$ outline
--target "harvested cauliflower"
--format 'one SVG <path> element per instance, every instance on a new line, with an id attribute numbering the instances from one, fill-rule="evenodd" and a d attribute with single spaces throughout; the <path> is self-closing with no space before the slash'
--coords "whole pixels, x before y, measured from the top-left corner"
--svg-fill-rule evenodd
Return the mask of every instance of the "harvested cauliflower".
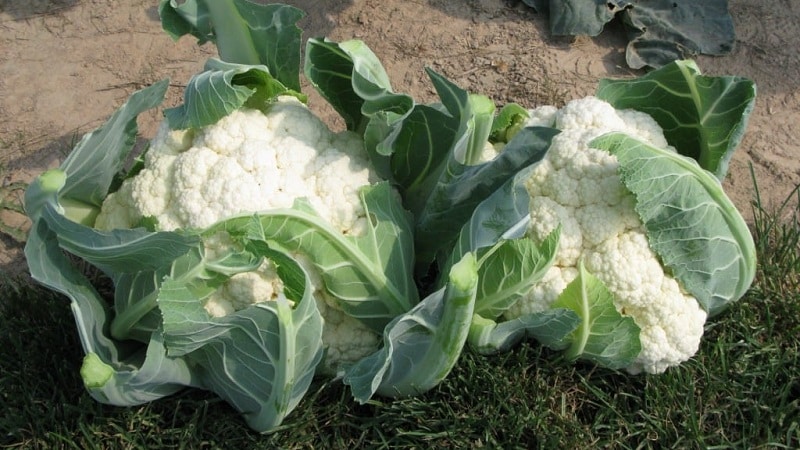
<path id="1" fill-rule="evenodd" d="M 530 293 L 507 311 L 504 317 L 511 319 L 549 309 L 568 284 L 578 276 L 578 266 L 582 261 L 587 271 L 601 280 L 613 295 L 616 309 L 624 316 L 631 317 L 640 329 L 641 352 L 632 365 L 626 368 L 630 372 L 659 373 L 692 357 L 698 349 L 707 315 L 693 296 L 683 291 L 677 281 L 670 276 L 648 244 L 646 231 L 634 208 L 635 200 L 619 179 L 617 158 L 606 151 L 590 148 L 587 143 L 600 135 L 614 131 L 623 132 L 658 147 L 668 147 L 661 128 L 650 116 L 633 110 L 617 111 L 609 104 L 592 96 L 571 102 L 555 113 L 551 108 L 530 114 L 536 124 L 550 124 L 562 131 L 553 140 L 546 157 L 533 171 L 526 185 L 530 198 L 531 223 L 528 232 L 532 239 L 540 242 L 561 225 L 561 238 L 554 264 Z"/>

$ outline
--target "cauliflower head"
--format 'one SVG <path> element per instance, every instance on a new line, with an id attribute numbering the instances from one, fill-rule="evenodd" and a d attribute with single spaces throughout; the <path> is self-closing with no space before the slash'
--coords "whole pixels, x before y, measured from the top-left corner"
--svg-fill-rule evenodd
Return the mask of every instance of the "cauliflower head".
<path id="1" fill-rule="evenodd" d="M 346 234 L 357 234 L 364 229 L 365 217 L 358 195 L 358 188 L 379 181 L 363 151 L 363 143 L 359 136 L 351 132 L 334 133 L 302 103 L 292 97 L 281 97 L 265 111 L 253 109 L 239 109 L 214 124 L 200 129 L 170 130 L 165 120 L 145 156 L 144 167 L 138 175 L 125 181 L 118 191 L 108 196 L 94 226 L 100 229 L 130 228 L 146 217 L 155 219 L 159 230 L 204 228 L 220 220 L 239 214 L 271 209 L 291 207 L 296 198 L 305 197 L 320 215 Z"/>
<path id="2" fill-rule="evenodd" d="M 506 312 L 507 319 L 546 310 L 578 274 L 578 265 L 582 260 L 586 269 L 600 279 L 614 296 L 616 309 L 623 315 L 631 317 L 640 329 L 641 353 L 627 370 L 632 373 L 659 373 L 692 357 L 698 349 L 707 315 L 694 297 L 684 292 L 676 280 L 666 272 L 657 256 L 649 247 L 645 228 L 635 210 L 635 199 L 622 183 L 617 173 L 618 165 L 616 157 L 603 150 L 590 148 L 587 143 L 600 135 L 614 131 L 626 133 L 660 148 L 669 148 L 661 128 L 649 115 L 633 110 L 616 110 L 609 104 L 593 96 L 569 102 L 560 111 L 549 107 L 532 111 L 534 124 L 554 127 L 562 131 L 553 140 L 547 155 L 533 171 L 526 184 L 530 197 L 531 224 L 528 233 L 530 238 L 540 242 L 561 224 L 561 240 L 554 264 L 532 291 Z"/>
<path id="3" fill-rule="evenodd" d="M 303 104 L 293 97 L 281 97 L 264 111 L 244 108 L 233 112 L 216 123 L 200 129 L 171 130 L 164 120 L 145 155 L 143 169 L 134 177 L 127 179 L 116 192 L 107 197 L 95 222 L 97 229 L 133 228 L 144 219 L 153 219 L 158 230 L 202 229 L 231 216 L 280 208 L 290 208 L 297 198 L 306 198 L 320 216 L 344 235 L 360 235 L 366 228 L 366 216 L 358 192 L 361 187 L 380 181 L 363 150 L 363 142 L 357 134 L 348 131 L 334 133 Z M 379 337 L 360 322 L 342 312 L 332 300 L 327 298 L 321 278 L 309 260 L 303 266 L 314 281 L 315 298 L 325 321 L 322 337 L 327 349 L 323 366 L 329 374 L 342 362 L 352 362 L 378 349 Z M 255 271 L 234 275 L 204 302 L 205 309 L 211 316 L 221 317 L 260 302 L 272 301 L 283 294 L 283 285 L 273 266 L 267 261 Z M 223 233 L 205 241 L 207 256 L 222 255 L 235 249 L 235 244 Z"/>

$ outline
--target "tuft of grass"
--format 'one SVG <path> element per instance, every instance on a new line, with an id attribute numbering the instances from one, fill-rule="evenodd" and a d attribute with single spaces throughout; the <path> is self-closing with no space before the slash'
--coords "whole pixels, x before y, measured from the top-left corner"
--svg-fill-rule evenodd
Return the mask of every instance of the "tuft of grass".
<path id="1" fill-rule="evenodd" d="M 765 290 L 765 294 L 796 295 L 800 290 L 800 206 L 800 185 L 796 186 L 775 210 L 767 210 L 762 203 L 754 173 L 751 167 L 751 174 L 755 187 L 755 199 L 753 203 L 754 237 L 760 257 L 758 275 L 762 282 L 754 287 Z"/>
<path id="2" fill-rule="evenodd" d="M 253 433 L 228 405 L 207 392 L 192 390 L 145 405 L 123 408 L 97 404 L 85 393 L 78 374 L 82 353 L 67 300 L 57 294 L 13 280 L 0 279 L 3 296 L 0 307 L 0 448 L 130 449 L 134 448 L 205 449 L 227 448 L 282 449 L 331 448 L 412 449 L 439 448 L 608 448 L 623 449 L 664 448 L 742 448 L 765 449 L 800 448 L 800 296 L 796 284 L 800 272 L 798 247 L 800 199 L 797 193 L 777 211 L 766 211 L 757 197 L 754 206 L 754 234 L 759 255 L 759 268 L 755 284 L 745 298 L 709 324 L 698 354 L 690 361 L 661 375 L 635 376 L 562 360 L 559 355 L 530 342 L 501 355 L 485 357 L 466 352 L 445 382 L 425 395 L 395 401 L 380 399 L 361 406 L 353 401 L 347 388 L 336 380 L 317 380 L 301 404 L 275 433 L 264 435 Z"/>
<path id="3" fill-rule="evenodd" d="M 22 182 L 7 182 L 4 167 L 0 166 L 0 197 L 0 212 L 9 212 L 15 215 L 24 216 L 25 214 L 22 198 L 24 191 L 27 187 L 27 184 Z M 26 231 L 20 226 L 8 223 L 0 219 L 0 234 L 4 234 L 19 243 L 24 242 L 26 237 Z"/>

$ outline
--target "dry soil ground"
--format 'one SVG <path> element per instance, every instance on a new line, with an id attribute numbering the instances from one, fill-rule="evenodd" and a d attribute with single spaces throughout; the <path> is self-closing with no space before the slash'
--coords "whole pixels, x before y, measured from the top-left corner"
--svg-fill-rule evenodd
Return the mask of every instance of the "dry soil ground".
<path id="1" fill-rule="evenodd" d="M 75 140 L 101 123 L 136 89 L 166 77 L 173 79 L 168 104 L 179 101 L 183 85 L 214 51 L 213 47 L 198 48 L 189 37 L 174 44 L 160 29 L 155 0 L 0 0 L 0 165 L 3 185 L 29 180 L 42 170 L 59 164 Z M 301 24 L 308 36 L 328 36 L 336 40 L 357 38 L 365 41 L 383 61 L 397 91 L 407 92 L 422 100 L 433 100 L 433 91 L 422 69 L 428 65 L 472 92 L 487 94 L 500 104 L 513 101 L 528 106 L 557 103 L 593 93 L 599 78 L 641 75 L 625 67 L 624 37 L 619 27 L 611 26 L 598 37 L 553 37 L 548 33 L 547 18 L 512 0 L 291 0 L 285 1 L 309 12 Z M 743 144 L 733 160 L 725 189 L 748 218 L 754 187 L 748 168 L 752 165 L 763 196 L 768 203 L 779 202 L 800 180 L 800 3 L 796 0 L 729 0 L 738 40 L 730 56 L 696 58 L 702 72 L 712 75 L 740 75 L 756 80 L 759 95 Z M 20 245 L 3 237 L 0 241 L 0 271 L 18 272 L 24 269 Z M 342 125 L 320 99 L 312 96 L 310 104 L 336 128 Z M 143 135 L 151 135 L 160 116 L 155 111 L 141 120 Z M 24 218 L 6 211 L 0 220 L 24 226 Z"/>

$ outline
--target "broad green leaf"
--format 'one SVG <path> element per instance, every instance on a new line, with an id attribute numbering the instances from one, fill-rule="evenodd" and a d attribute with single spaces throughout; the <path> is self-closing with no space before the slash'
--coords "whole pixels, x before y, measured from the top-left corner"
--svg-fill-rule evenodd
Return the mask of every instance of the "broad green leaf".
<path id="1" fill-rule="evenodd" d="M 470 219 L 462 228 L 455 243 L 446 259 L 440 258 L 442 265 L 441 270 L 446 273 L 448 267 L 468 252 L 476 252 L 480 258 L 480 280 L 476 303 L 476 313 L 490 319 L 496 319 L 522 296 L 526 294 L 551 266 L 555 256 L 560 236 L 560 228 L 555 230 L 542 243 L 536 244 L 525 235 L 530 220 L 529 211 L 529 196 L 524 185 L 535 164 L 520 171 L 476 207 Z"/>
<path id="2" fill-rule="evenodd" d="M 426 392 L 440 383 L 450 372 L 460 355 L 467 337 L 473 312 L 478 279 L 477 262 L 473 254 L 468 254 L 451 268 L 446 286 L 424 299 L 410 311 L 396 318 L 385 327 L 382 348 L 368 357 L 364 358 L 346 370 L 343 382 L 350 386 L 354 397 L 359 403 L 365 403 L 376 393 L 383 396 L 395 398 L 411 396 Z"/>
<path id="3" fill-rule="evenodd" d="M 216 290 L 227 277 L 224 273 L 216 272 L 218 265 L 205 260 L 201 253 L 192 253 L 177 261 L 171 273 L 164 281 L 158 294 L 158 304 L 163 316 L 164 339 L 170 355 L 181 356 L 202 368 L 198 373 L 204 387 L 213 391 L 241 412 L 252 429 L 262 432 L 271 431 L 280 424 L 285 416 L 295 408 L 309 387 L 316 367 L 323 355 L 322 338 L 323 321 L 313 297 L 314 288 L 309 277 L 292 258 L 271 249 L 263 243 L 249 248 L 260 250 L 276 264 L 279 276 L 288 286 L 287 293 L 301 295 L 292 299 L 281 295 L 274 301 L 258 303 L 224 317 L 211 318 L 203 307 L 203 299 Z"/>
<path id="4" fill-rule="evenodd" d="M 72 222 L 56 211 L 54 206 L 49 205 L 43 209 L 42 218 L 57 235 L 60 247 L 110 274 L 127 273 L 153 270 L 170 265 L 173 260 L 199 244 L 197 236 L 175 232 L 151 232 L 140 228 L 134 229 L 117 229 L 109 231 L 102 231 Z"/>
<path id="5" fill-rule="evenodd" d="M 476 252 L 482 248 L 491 247 L 501 240 L 519 238 L 525 236 L 530 219 L 529 209 L 530 199 L 525 184 L 535 166 L 535 164 L 520 171 L 484 200 L 474 209 L 469 221 L 462 227 L 457 241 L 452 250 L 450 257 L 451 263 L 460 259 L 463 254 L 471 251 Z"/>
<path id="6" fill-rule="evenodd" d="M 103 403 L 118 406 L 131 406 L 146 403 L 174 393 L 186 387 L 200 387 L 201 383 L 192 367 L 183 359 L 170 358 L 167 354 L 161 330 L 157 328 L 150 336 L 150 340 L 145 349 L 139 351 L 121 364 L 114 364 L 103 360 L 95 353 L 88 353 L 84 358 L 80 373 L 85 386 L 94 399 Z"/>
<path id="7" fill-rule="evenodd" d="M 468 341 L 470 348 L 480 354 L 493 354 L 507 351 L 522 340 L 532 338 L 536 340 L 541 344 L 557 350 L 565 346 L 564 342 L 570 334 L 576 330 L 581 322 L 580 318 L 572 309 L 560 308 L 546 310 L 539 313 L 524 315 L 511 320 L 497 322 L 475 314 L 473 317 L 469 332 Z"/>
<path id="8" fill-rule="evenodd" d="M 469 94 L 430 69 L 429 74 L 445 108 L 457 126 L 455 134 L 449 148 L 418 148 L 408 154 L 408 166 L 420 166 L 417 160 L 427 158 L 427 153 L 435 152 L 442 162 L 427 173 L 421 173 L 417 176 L 424 181 L 419 183 L 420 189 L 402 189 L 405 204 L 416 217 L 415 246 L 417 250 L 418 271 L 424 270 L 439 251 L 452 245 L 460 229 L 469 219 L 477 205 L 490 195 L 518 172 L 543 158 L 553 136 L 559 132 L 551 128 L 530 127 L 518 133 L 496 158 L 488 162 L 476 165 L 466 165 L 460 162 L 458 156 L 466 154 L 471 141 L 475 113 L 472 109 Z"/>
<path id="9" fill-rule="evenodd" d="M 336 298 L 341 308 L 378 332 L 396 316 L 409 310 L 419 300 L 412 276 L 413 254 L 410 219 L 387 181 L 362 189 L 360 197 L 369 221 L 366 232 L 360 236 L 344 236 L 318 215 L 304 199 L 297 200 L 293 208 L 260 212 L 254 222 L 252 216 L 241 216 L 225 220 L 210 228 L 210 232 L 221 229 L 234 236 L 243 235 L 252 240 L 262 240 L 287 251 L 304 253 L 314 264 L 324 280 L 327 291 Z"/>
<path id="10" fill-rule="evenodd" d="M 174 232 L 152 232 L 142 229 L 117 229 L 109 231 L 101 231 L 72 221 L 60 213 L 58 201 L 59 191 L 67 179 L 60 170 L 55 169 L 40 176 L 29 194 L 38 206 L 39 216 L 35 221 L 45 224 L 57 243 L 59 249 L 64 250 L 103 271 L 115 284 L 114 317 L 108 330 L 115 339 L 134 339 L 146 344 L 151 340 L 151 335 L 161 324 L 156 310 L 155 296 L 160 282 L 175 259 L 201 246 L 199 236 Z M 62 264 L 72 264 L 65 260 L 60 260 Z M 77 272 L 75 277 L 84 277 Z"/>
<path id="11" fill-rule="evenodd" d="M 607 368 L 617 369 L 629 366 L 641 351 L 641 343 L 639 337 L 640 330 L 631 317 L 622 316 L 616 309 L 613 302 L 613 296 L 603 282 L 591 274 L 580 264 L 578 277 L 569 284 L 550 307 L 554 309 L 565 308 L 570 309 L 580 317 L 580 325 L 565 340 L 568 344 L 565 354 L 568 358 L 589 360 Z"/>
<path id="12" fill-rule="evenodd" d="M 178 0 L 161 0 L 159 6 L 159 14 L 163 30 L 174 40 L 177 40 L 183 36 L 189 34 L 198 39 L 198 44 L 202 45 L 208 42 L 213 42 L 214 38 L 210 15 L 205 1 L 199 0 L 182 1 Z"/>
<path id="13" fill-rule="evenodd" d="M 526 232 L 529 221 L 529 198 L 524 184 L 534 166 L 522 170 L 476 207 L 469 221 L 463 227 L 449 257 L 441 270 L 446 271 L 452 263 L 468 252 L 475 252 L 480 255 L 479 282 L 476 298 L 475 313 L 468 340 L 471 348 L 480 353 L 487 354 L 506 350 L 524 338 L 533 336 L 542 342 L 557 341 L 577 327 L 578 319 L 562 311 L 523 317 L 513 320 L 496 322 L 505 311 L 531 290 L 553 263 L 560 237 L 560 228 L 556 229 L 539 245 L 527 237 Z"/>
<path id="14" fill-rule="evenodd" d="M 46 221 L 38 220 L 34 224 L 26 242 L 25 253 L 31 274 L 34 280 L 69 298 L 81 344 L 87 355 L 92 355 L 88 363 L 99 367 L 106 374 L 99 380 L 90 366 L 87 370 L 87 388 L 94 399 L 103 403 L 124 406 L 146 403 L 174 393 L 188 386 L 198 386 L 198 382 L 184 360 L 167 357 L 160 334 L 153 333 L 147 346 L 127 341 L 112 340 L 107 334 L 111 314 L 106 302 L 89 281 L 77 268 L 59 246 L 57 234 L 49 229 Z M 109 377 L 109 370 L 113 371 Z"/>
<path id="15" fill-rule="evenodd" d="M 621 133 L 612 133 L 600 137 L 589 143 L 592 147 L 606 150 L 616 156 L 620 164 L 619 174 L 624 184 L 636 196 L 636 210 L 646 227 L 650 246 L 687 292 L 691 293 L 712 317 L 745 294 L 754 278 L 756 269 L 756 255 L 754 242 L 746 222 L 725 193 L 718 179 L 691 159 L 670 151 L 656 148 Z"/>
<path id="16" fill-rule="evenodd" d="M 300 91 L 299 73 L 301 60 L 301 30 L 295 25 L 304 15 L 303 11 L 288 5 L 276 4 L 261 4 L 245 0 L 161 0 L 159 12 L 164 30 L 175 40 L 186 34 L 190 34 L 197 38 L 199 45 L 210 41 L 215 43 L 221 59 L 229 63 L 254 66 L 263 65 L 276 80 L 291 90 Z"/>
<path id="17" fill-rule="evenodd" d="M 134 146 L 138 129 L 136 121 L 138 115 L 145 111 L 159 106 L 163 100 L 168 84 L 168 80 L 163 80 L 151 86 L 136 92 L 99 128 L 83 136 L 60 166 L 60 170 L 67 176 L 60 193 L 60 197 L 99 207 L 108 193 L 115 176 L 122 170 L 127 159 Z M 27 208 L 30 217 L 35 218 L 37 213 L 36 208 Z M 38 195 L 29 190 L 25 197 Z"/>
<path id="18" fill-rule="evenodd" d="M 252 66 L 228 63 L 217 59 L 209 59 L 203 72 L 192 77 L 184 92 L 184 102 L 179 106 L 165 110 L 164 114 L 172 129 L 198 128 L 213 124 L 232 112 L 245 106 L 264 110 L 269 102 L 280 95 L 294 95 L 302 100 L 306 98 L 289 89 L 270 75 L 266 66 Z"/>
<path id="19" fill-rule="evenodd" d="M 194 236 L 170 232 L 153 233 L 142 229 L 123 229 L 108 231 L 101 231 L 72 221 L 64 216 L 59 201 L 62 192 L 69 187 L 70 180 L 61 169 L 53 169 L 39 176 L 30 186 L 26 193 L 26 200 L 31 207 L 34 221 L 46 221 L 49 228 L 57 237 L 60 247 L 96 266 L 108 274 L 154 270 L 160 267 L 169 266 L 173 260 L 198 244 L 200 240 Z"/>
<path id="20" fill-rule="evenodd" d="M 527 237 L 501 241 L 496 245 L 478 253 L 480 260 L 479 281 L 475 312 L 484 317 L 493 319 L 499 317 L 522 297 L 527 294 L 553 264 L 557 250 L 560 237 L 560 228 L 557 228 L 539 245 Z"/>
<path id="21" fill-rule="evenodd" d="M 596 95 L 619 109 L 635 109 L 651 115 L 663 129 L 668 142 L 681 154 L 695 159 L 705 169 L 711 172 L 720 180 L 725 177 L 731 157 L 741 141 L 755 102 L 756 88 L 753 82 L 745 78 L 728 76 L 719 77 L 703 76 L 695 63 L 691 61 L 676 61 L 639 78 L 627 80 L 601 80 Z"/>
<path id="22" fill-rule="evenodd" d="M 133 148 L 137 132 L 136 119 L 141 112 L 159 106 L 169 83 L 165 80 L 135 93 L 98 129 L 84 136 L 59 168 L 45 172 L 32 183 L 26 192 L 26 211 L 34 222 L 24 251 L 30 272 L 35 280 L 69 298 L 82 346 L 87 355 L 83 372 L 89 393 L 100 402 L 117 405 L 133 405 L 148 402 L 174 393 L 187 386 L 197 386 L 197 382 L 186 361 L 167 357 L 157 324 L 147 324 L 153 331 L 148 335 L 136 335 L 145 345 L 131 341 L 118 341 L 108 336 L 112 314 L 108 305 L 66 250 L 103 269 L 112 279 L 123 276 L 116 271 L 149 273 L 197 245 L 197 239 L 178 235 L 149 233 L 143 230 L 118 230 L 108 233 L 100 232 L 74 220 L 74 209 L 99 208 Z"/>
<path id="23" fill-rule="evenodd" d="M 431 174 L 440 173 L 449 156 L 448 152 L 458 130 L 458 122 L 440 108 L 426 105 L 417 105 L 381 144 L 390 155 L 390 176 L 401 188 L 404 198 L 404 204 L 413 212 L 421 210 L 426 199 L 425 195 L 431 191 L 437 182 L 437 178 Z"/>
<path id="24" fill-rule="evenodd" d="M 364 133 L 368 122 L 376 117 L 389 124 L 403 118 L 414 107 L 414 101 L 409 95 L 393 93 L 388 75 L 375 54 L 362 41 L 352 40 L 339 43 L 326 39 L 309 39 L 306 46 L 304 71 L 306 76 L 314 87 L 334 108 L 343 118 L 349 130 Z"/>
<path id="25" fill-rule="evenodd" d="M 453 245 L 460 229 L 469 219 L 477 206 L 521 170 L 541 160 L 544 156 L 558 130 L 540 127 L 529 127 L 520 131 L 495 159 L 489 162 L 473 166 L 464 166 L 451 161 L 445 171 L 441 173 L 431 194 L 424 204 L 423 209 L 416 214 L 417 222 L 415 238 L 419 264 L 431 262 L 437 253 Z"/>

